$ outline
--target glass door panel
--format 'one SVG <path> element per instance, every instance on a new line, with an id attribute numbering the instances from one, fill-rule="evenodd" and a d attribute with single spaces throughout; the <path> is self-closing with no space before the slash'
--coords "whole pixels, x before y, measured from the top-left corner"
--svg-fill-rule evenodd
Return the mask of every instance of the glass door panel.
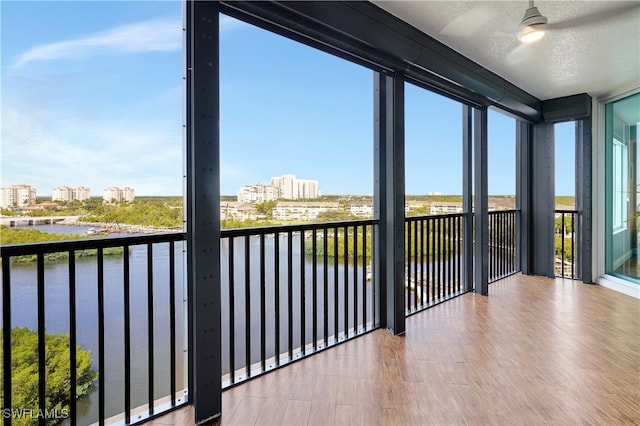
<path id="1" fill-rule="evenodd" d="M 606 177 L 605 185 L 606 209 L 605 215 L 606 273 L 635 283 L 640 284 L 640 274 L 638 245 L 640 226 L 640 174 L 637 167 L 638 155 L 637 133 L 640 122 L 640 93 L 639 93 L 606 105 L 605 147 Z"/>

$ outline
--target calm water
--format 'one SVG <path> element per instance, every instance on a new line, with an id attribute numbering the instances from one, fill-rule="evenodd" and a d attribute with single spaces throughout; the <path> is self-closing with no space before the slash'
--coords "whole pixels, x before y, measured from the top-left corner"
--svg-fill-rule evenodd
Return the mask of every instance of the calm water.
<path id="1" fill-rule="evenodd" d="M 264 344 L 267 358 L 275 356 L 276 312 L 280 320 L 280 351 L 284 353 L 290 344 L 296 349 L 302 340 L 301 311 L 305 309 L 305 343 L 312 343 L 314 324 L 314 299 L 317 338 L 323 339 L 325 319 L 329 337 L 335 330 L 334 315 L 337 308 L 339 333 L 344 332 L 345 284 L 349 309 L 345 327 L 352 329 L 355 322 L 362 323 L 365 309 L 369 320 L 372 316 L 371 285 L 364 278 L 365 273 L 362 263 L 357 267 L 327 260 L 327 292 L 324 291 L 324 268 L 322 257 L 315 266 L 311 257 L 300 253 L 300 235 L 293 235 L 291 288 L 288 287 L 288 257 L 286 239 L 281 239 L 277 269 L 273 237 L 266 237 L 264 267 L 259 266 L 260 244 L 258 238 L 251 238 L 249 245 L 249 268 L 245 268 L 244 238 L 237 240 L 234 246 L 233 301 L 234 311 L 233 330 L 230 316 L 229 261 L 229 246 L 226 240 L 221 241 L 222 359 L 223 374 L 229 372 L 231 356 L 237 370 L 246 364 L 246 341 L 251 340 L 250 363 L 259 362 L 262 328 L 265 334 Z M 184 336 L 185 323 L 184 290 L 184 265 L 186 259 L 182 242 L 176 242 L 174 253 L 169 253 L 169 244 L 156 244 L 153 249 L 154 355 L 154 388 L 156 399 L 168 395 L 170 383 L 169 370 L 169 304 L 173 302 L 176 309 L 176 381 L 178 390 L 184 388 L 185 367 Z M 105 333 L 105 397 L 107 417 L 124 412 L 124 334 L 123 256 L 106 256 L 104 261 Z M 148 352 L 147 287 L 147 247 L 132 247 L 130 252 L 131 348 L 132 377 L 131 382 L 132 408 L 146 403 L 148 382 L 147 367 Z M 95 257 L 76 258 L 77 306 L 77 341 L 82 348 L 91 351 L 95 369 L 98 369 L 97 265 Z M 64 261 L 45 263 L 45 296 L 46 330 L 50 333 L 67 333 L 69 329 L 68 263 Z M 37 330 L 37 273 L 35 264 L 13 265 L 11 275 L 12 303 L 12 326 L 24 326 Z M 88 396 L 78 401 L 78 424 L 91 424 L 98 419 L 98 392 L 96 386 Z M 60 225 L 36 225 L 36 229 L 54 233 L 83 234 L 90 228 Z M 175 301 L 169 301 L 168 257 L 174 255 L 176 268 Z M 261 313 L 261 289 L 264 293 L 265 306 L 264 325 Z M 289 342 L 288 315 L 293 317 L 291 342 Z M 229 346 L 231 332 L 235 338 L 233 357 Z M 246 300 L 250 303 L 250 317 L 246 315 Z M 323 307 L 325 298 L 328 303 L 326 317 Z M 244 275 L 248 269 L 250 280 L 248 285 Z M 245 339 L 248 320 L 250 339 Z M 357 312 L 353 308 L 354 298 L 358 307 Z M 303 290 L 300 284 L 303 276 L 305 284 Z M 335 282 L 334 267 L 339 273 Z M 265 276 L 261 280 L 261 268 Z M 276 298 L 280 307 L 276 310 Z"/>
<path id="2" fill-rule="evenodd" d="M 106 256 L 104 261 L 105 339 L 105 399 L 107 417 L 124 411 L 123 393 L 124 383 L 124 341 L 123 256 Z M 131 363 L 133 371 L 131 385 L 132 400 L 131 405 L 135 407 L 145 403 L 148 383 L 147 364 L 148 355 L 147 334 L 147 258 L 146 247 L 134 246 L 129 255 L 130 267 Z M 169 290 L 168 267 L 169 244 L 156 244 L 153 251 L 154 313 L 154 328 L 155 396 L 161 397 L 169 394 L 170 379 L 169 374 Z M 94 257 L 76 258 L 77 341 L 82 349 L 91 351 L 94 369 L 98 370 L 97 263 Z M 45 263 L 45 304 L 46 330 L 50 333 L 69 333 L 68 265 L 66 261 Z M 12 298 L 11 302 L 12 326 L 28 327 L 33 330 L 37 330 L 37 274 L 35 263 L 12 265 L 11 276 Z M 184 328 L 183 291 L 183 273 L 184 255 L 182 242 L 177 242 L 173 255 L 176 261 L 176 316 L 176 338 L 179 346 L 176 350 L 177 389 L 183 389 L 183 332 Z M 98 420 L 98 393 L 96 385 L 88 396 L 78 400 L 78 424 L 89 424 Z M 56 225 L 36 225 L 35 229 L 48 232 L 71 234 L 83 234 L 91 227 Z"/>

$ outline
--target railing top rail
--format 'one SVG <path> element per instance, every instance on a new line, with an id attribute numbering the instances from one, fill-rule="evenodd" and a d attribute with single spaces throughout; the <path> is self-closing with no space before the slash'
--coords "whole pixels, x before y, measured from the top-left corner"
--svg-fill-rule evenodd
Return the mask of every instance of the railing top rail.
<path id="1" fill-rule="evenodd" d="M 221 238 L 231 237 L 251 235 L 261 235 L 279 233 L 305 231 L 317 229 L 324 229 L 369 225 L 375 225 L 379 224 L 379 219 L 369 219 L 367 220 L 359 220 L 335 222 L 319 222 L 298 224 L 286 225 L 280 225 L 261 227 L 251 227 L 243 228 L 221 229 Z"/>
<path id="2" fill-rule="evenodd" d="M 27 243 L 4 245 L 0 246 L 0 257 L 6 257 L 37 254 L 40 253 L 50 253 L 77 250 L 102 248 L 117 247 L 128 245 L 138 245 L 152 243 L 162 243 L 176 241 L 186 240 L 186 232 L 179 232 L 177 233 L 161 233 L 136 236 L 118 237 L 90 238 L 84 239 L 57 241 L 51 242 L 51 241 L 32 243 Z"/>
<path id="3" fill-rule="evenodd" d="M 579 211 L 577 210 L 554 210 L 555 213 L 579 213 Z"/>
<path id="4" fill-rule="evenodd" d="M 489 215 L 496 214 L 516 213 L 520 211 L 519 209 L 506 209 L 502 210 L 497 210 L 489 211 L 488 213 Z"/>
<path id="5" fill-rule="evenodd" d="M 444 213 L 446 214 L 429 215 L 413 216 L 409 216 L 405 217 L 405 221 L 408 222 L 431 219 L 447 218 L 456 217 L 464 217 L 466 213 Z"/>

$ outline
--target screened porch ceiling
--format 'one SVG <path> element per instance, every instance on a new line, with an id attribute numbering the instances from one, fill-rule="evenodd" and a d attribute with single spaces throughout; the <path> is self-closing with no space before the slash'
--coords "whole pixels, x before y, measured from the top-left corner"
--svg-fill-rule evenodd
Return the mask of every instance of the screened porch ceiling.
<path id="1" fill-rule="evenodd" d="M 530 1 L 374 1 L 373 3 L 526 91 L 541 100 L 546 100 L 586 92 L 595 98 L 602 97 L 640 86 L 640 1 L 534 1 L 540 13 L 548 18 L 550 28 L 543 39 L 533 44 L 523 45 L 517 39 L 517 28 Z"/>

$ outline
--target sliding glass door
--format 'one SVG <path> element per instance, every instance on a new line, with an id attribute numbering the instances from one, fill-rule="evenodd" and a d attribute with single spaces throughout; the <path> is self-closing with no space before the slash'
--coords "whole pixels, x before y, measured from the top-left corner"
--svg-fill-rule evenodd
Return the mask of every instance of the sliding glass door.
<path id="1" fill-rule="evenodd" d="M 606 105 L 605 147 L 606 177 L 605 185 L 606 189 L 605 239 L 606 243 L 606 273 L 635 283 L 640 284 L 640 274 L 638 244 L 640 227 L 640 172 L 637 167 L 638 161 L 638 151 L 637 134 L 640 121 L 640 93 L 638 93 Z"/>

